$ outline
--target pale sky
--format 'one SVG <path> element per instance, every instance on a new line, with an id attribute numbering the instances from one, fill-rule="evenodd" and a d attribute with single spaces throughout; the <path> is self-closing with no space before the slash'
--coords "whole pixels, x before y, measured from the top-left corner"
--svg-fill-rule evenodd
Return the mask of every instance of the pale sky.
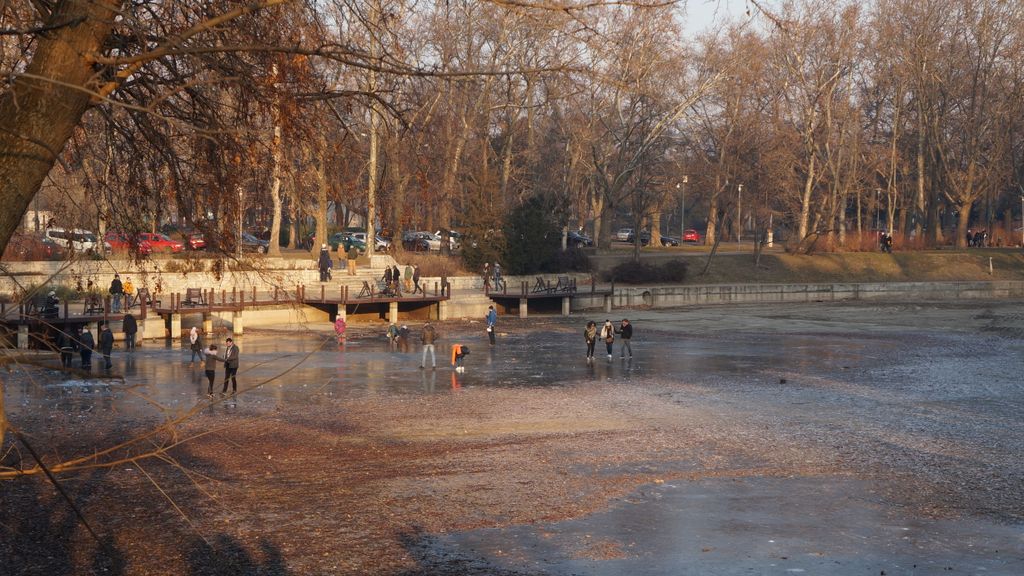
<path id="1" fill-rule="evenodd" d="M 746 13 L 748 6 L 747 0 L 687 0 L 687 16 L 685 29 L 689 32 L 695 34 L 705 31 L 712 26 L 730 20 L 747 19 Z M 752 15 L 756 13 L 756 9 L 752 4 L 748 5 Z M 771 1 L 765 3 L 771 5 Z"/>

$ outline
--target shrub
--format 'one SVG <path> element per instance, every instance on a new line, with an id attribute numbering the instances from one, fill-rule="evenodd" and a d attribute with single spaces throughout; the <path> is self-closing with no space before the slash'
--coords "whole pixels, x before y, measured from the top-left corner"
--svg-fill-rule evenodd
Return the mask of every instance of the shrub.
<path id="1" fill-rule="evenodd" d="M 559 250 L 553 259 L 549 261 L 546 272 L 563 272 L 567 271 L 582 272 L 589 272 L 592 268 L 590 260 L 584 250 L 577 248 L 570 248 L 563 252 Z"/>
<path id="2" fill-rule="evenodd" d="M 638 284 L 672 282 L 681 282 L 685 280 L 687 271 L 687 263 L 681 260 L 672 260 L 659 265 L 654 265 L 643 262 L 630 261 L 618 265 L 603 274 L 603 280 L 631 284 Z"/>

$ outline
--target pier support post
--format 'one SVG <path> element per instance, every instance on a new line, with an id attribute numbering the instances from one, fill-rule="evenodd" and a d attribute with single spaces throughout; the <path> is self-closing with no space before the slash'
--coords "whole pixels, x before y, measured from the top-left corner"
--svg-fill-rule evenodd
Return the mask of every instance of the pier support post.
<path id="1" fill-rule="evenodd" d="M 203 313 L 203 320 L 202 327 L 204 335 L 209 335 L 213 333 L 213 318 L 211 313 Z"/>
<path id="2" fill-rule="evenodd" d="M 449 319 L 450 315 L 450 302 L 446 300 L 442 300 L 438 302 L 437 317 L 437 321 L 444 321 Z"/>
<path id="3" fill-rule="evenodd" d="M 528 318 L 528 298 L 519 298 L 519 318 Z"/>
<path id="4" fill-rule="evenodd" d="M 18 349 L 28 349 L 29 345 L 29 326 L 26 324 L 22 324 L 18 326 L 17 339 L 17 345 Z"/>
<path id="5" fill-rule="evenodd" d="M 613 294 L 608 294 L 604 296 L 604 309 L 606 313 L 610 313 L 612 310 L 612 300 L 614 295 Z"/>
<path id="6" fill-rule="evenodd" d="M 388 322 L 398 324 L 398 302 L 396 301 L 389 302 L 388 315 Z"/>
<path id="7" fill-rule="evenodd" d="M 173 339 L 180 338 L 181 334 L 181 315 L 176 313 L 170 313 L 164 317 L 165 319 L 165 327 L 166 337 Z"/>
<path id="8" fill-rule="evenodd" d="M 563 316 L 569 316 L 571 312 L 571 297 L 566 296 L 562 298 L 562 302 L 561 311 Z"/>
<path id="9" fill-rule="evenodd" d="M 243 335 L 244 326 L 243 319 L 243 312 L 239 310 L 233 312 L 232 317 L 232 331 L 233 335 L 238 336 Z"/>

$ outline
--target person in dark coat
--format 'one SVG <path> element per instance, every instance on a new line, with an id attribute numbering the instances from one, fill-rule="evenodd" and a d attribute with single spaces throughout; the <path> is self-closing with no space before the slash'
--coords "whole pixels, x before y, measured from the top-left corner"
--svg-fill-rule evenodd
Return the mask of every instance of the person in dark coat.
<path id="1" fill-rule="evenodd" d="M 322 244 L 322 245 L 318 260 L 318 265 L 320 276 L 320 282 L 328 282 L 331 278 L 331 270 L 333 266 L 333 262 L 332 260 L 326 244 Z"/>
<path id="2" fill-rule="evenodd" d="M 384 289 L 385 292 L 390 292 L 391 290 L 393 279 L 393 273 L 391 267 L 386 267 L 383 275 Z"/>
<path id="3" fill-rule="evenodd" d="M 236 376 L 239 365 L 239 357 L 240 355 L 238 347 L 234 345 L 232 338 L 227 338 L 225 342 L 226 345 L 223 356 L 219 358 L 225 363 L 225 378 L 221 395 L 226 395 L 230 379 L 232 386 L 232 394 L 237 393 L 237 383 Z"/>
<path id="4" fill-rule="evenodd" d="M 620 324 L 619 328 L 615 330 L 615 333 L 621 335 L 622 341 L 620 348 L 620 358 L 624 358 L 628 349 L 630 360 L 633 356 L 630 342 L 633 334 L 633 329 L 631 324 L 627 319 L 623 319 Z"/>
<path id="5" fill-rule="evenodd" d="M 426 294 L 425 292 L 420 286 L 420 269 L 418 264 L 414 266 L 413 279 L 413 284 L 414 288 L 413 290 L 413 294 L 416 294 L 417 292 Z"/>
<path id="6" fill-rule="evenodd" d="M 392 290 L 396 295 L 400 294 L 401 290 L 400 284 L 401 278 L 401 273 L 396 263 L 392 268 L 392 279 L 393 285 Z"/>
<path id="7" fill-rule="evenodd" d="M 136 318 L 130 312 L 124 315 L 122 323 L 122 329 L 124 334 L 126 349 L 129 351 L 134 351 L 136 335 L 138 331 L 138 326 Z"/>
<path id="8" fill-rule="evenodd" d="M 114 337 L 107 322 L 102 322 L 100 325 L 99 346 L 104 362 L 104 368 L 109 370 L 112 366 L 111 358 L 114 342 Z"/>
<path id="9" fill-rule="evenodd" d="M 92 352 L 95 346 L 95 341 L 91 332 L 87 326 L 85 326 L 78 338 L 81 361 L 81 368 L 84 370 L 91 370 L 91 360 Z"/>
<path id="10" fill-rule="evenodd" d="M 70 334 L 62 330 L 58 333 L 57 344 L 59 349 L 62 368 L 71 368 L 74 349 L 74 340 Z"/>
<path id="11" fill-rule="evenodd" d="M 124 292 L 122 283 L 118 274 L 115 274 L 109 288 L 109 292 L 111 296 L 112 310 L 115 313 L 119 313 L 121 309 L 121 303 Z"/>

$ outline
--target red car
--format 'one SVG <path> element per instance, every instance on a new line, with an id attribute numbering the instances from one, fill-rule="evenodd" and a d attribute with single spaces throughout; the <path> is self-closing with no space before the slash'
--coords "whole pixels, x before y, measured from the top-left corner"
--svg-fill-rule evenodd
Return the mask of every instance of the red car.
<path id="1" fill-rule="evenodd" d="M 682 242 L 686 242 L 699 243 L 702 241 L 702 237 L 700 233 L 696 230 L 692 229 L 688 229 L 683 232 Z"/>
<path id="2" fill-rule="evenodd" d="M 130 237 L 126 234 L 118 232 L 107 232 L 104 238 L 105 243 L 109 245 L 111 250 L 120 251 L 126 251 L 130 249 L 133 243 Z M 153 249 L 148 241 L 142 240 L 140 235 L 138 242 L 138 253 L 144 255 L 152 254 Z"/>
<path id="3" fill-rule="evenodd" d="M 167 235 L 159 233 L 142 233 L 139 235 L 140 241 L 148 242 L 153 251 L 179 253 L 183 251 L 184 245 L 180 242 L 170 239 Z"/>
<path id="4" fill-rule="evenodd" d="M 187 247 L 191 250 L 200 250 L 206 248 L 206 243 L 204 238 L 201 233 L 192 233 L 187 235 L 187 239 L 186 241 Z"/>

